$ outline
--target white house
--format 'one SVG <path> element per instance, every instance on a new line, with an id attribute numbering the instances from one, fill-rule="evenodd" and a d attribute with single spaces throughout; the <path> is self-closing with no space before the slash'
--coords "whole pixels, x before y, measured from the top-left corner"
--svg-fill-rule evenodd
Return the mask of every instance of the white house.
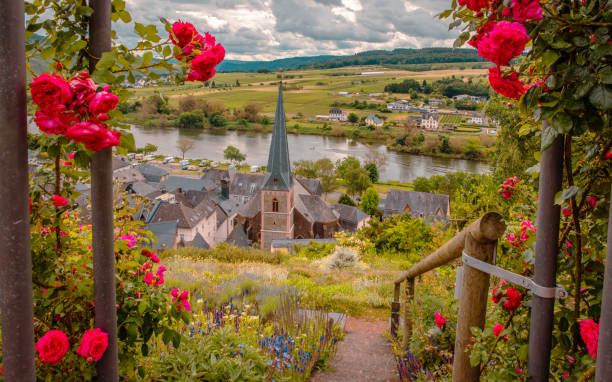
<path id="1" fill-rule="evenodd" d="M 387 109 L 393 111 L 409 112 L 415 105 L 412 103 L 408 101 L 404 100 L 399 100 L 393 102 L 387 103 Z"/>
<path id="2" fill-rule="evenodd" d="M 347 113 L 342 110 L 342 109 L 334 107 L 330 109 L 329 114 L 329 121 L 338 121 L 345 122 L 348 120 Z"/>
<path id="3" fill-rule="evenodd" d="M 424 129 L 431 130 L 437 130 L 438 128 L 438 114 L 436 113 L 424 113 L 421 118 L 420 127 Z"/>
<path id="4" fill-rule="evenodd" d="M 365 120 L 366 125 L 372 125 L 378 127 L 382 127 L 383 125 L 383 121 L 379 118 L 372 114 L 371 114 L 367 116 Z"/>

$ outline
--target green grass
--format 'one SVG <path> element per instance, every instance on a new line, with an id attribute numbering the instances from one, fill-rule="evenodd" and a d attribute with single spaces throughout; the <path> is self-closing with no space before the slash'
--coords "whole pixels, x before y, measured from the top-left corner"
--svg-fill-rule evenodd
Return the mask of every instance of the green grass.
<path id="1" fill-rule="evenodd" d="M 464 121 L 467 118 L 461 115 L 452 115 L 444 114 L 440 116 L 439 124 L 446 124 L 457 125 Z"/>

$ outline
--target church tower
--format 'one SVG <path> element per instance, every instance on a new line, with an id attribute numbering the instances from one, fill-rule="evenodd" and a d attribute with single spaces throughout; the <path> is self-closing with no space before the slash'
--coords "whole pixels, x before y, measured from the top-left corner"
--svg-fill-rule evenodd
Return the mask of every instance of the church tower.
<path id="1" fill-rule="evenodd" d="M 275 116 L 274 125 L 267 167 L 267 178 L 261 191 L 261 249 L 270 249 L 272 240 L 283 239 L 292 239 L 294 235 L 294 224 L 293 220 L 294 198 L 293 180 L 291 172 L 286 129 L 281 81 L 279 87 L 278 98 Z"/>

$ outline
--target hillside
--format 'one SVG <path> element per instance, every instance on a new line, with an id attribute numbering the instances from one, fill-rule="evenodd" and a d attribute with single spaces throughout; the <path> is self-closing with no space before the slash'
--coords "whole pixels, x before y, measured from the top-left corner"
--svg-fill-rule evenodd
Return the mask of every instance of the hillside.
<path id="1" fill-rule="evenodd" d="M 332 59 L 339 58 L 339 56 L 325 55 L 320 56 L 298 57 L 294 57 L 269 61 L 252 61 L 230 60 L 225 60 L 217 67 L 218 71 L 231 72 L 237 72 L 256 71 L 262 69 L 273 71 L 281 68 L 285 69 L 289 69 L 309 66 L 314 64 L 328 61 Z"/>

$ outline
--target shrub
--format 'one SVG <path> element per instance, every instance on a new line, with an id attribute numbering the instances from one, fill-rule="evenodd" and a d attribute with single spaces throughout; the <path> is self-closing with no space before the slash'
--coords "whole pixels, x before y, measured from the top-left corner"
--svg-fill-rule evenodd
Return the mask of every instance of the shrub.
<path id="1" fill-rule="evenodd" d="M 216 127 L 224 127 L 227 121 L 225 117 L 220 113 L 218 112 L 214 112 L 209 116 L 209 120 L 212 125 Z"/>
<path id="2" fill-rule="evenodd" d="M 180 115 L 177 121 L 177 127 L 182 128 L 200 128 L 200 129 L 204 128 L 204 115 L 202 111 L 198 110 L 193 112 L 185 112 Z"/>
<path id="3" fill-rule="evenodd" d="M 342 194 L 339 199 L 338 202 L 339 204 L 343 204 L 351 206 L 356 207 L 357 205 L 353 200 L 351 197 L 346 194 Z"/>
<path id="4" fill-rule="evenodd" d="M 205 259 L 231 263 L 252 262 L 262 262 L 272 264 L 280 264 L 285 256 L 278 252 L 270 252 L 257 249 L 250 247 L 235 247 L 225 243 L 217 244 L 214 248 L 208 250 L 194 247 L 188 247 L 165 251 L 162 255 L 165 257 L 186 257 L 194 259 Z"/>

